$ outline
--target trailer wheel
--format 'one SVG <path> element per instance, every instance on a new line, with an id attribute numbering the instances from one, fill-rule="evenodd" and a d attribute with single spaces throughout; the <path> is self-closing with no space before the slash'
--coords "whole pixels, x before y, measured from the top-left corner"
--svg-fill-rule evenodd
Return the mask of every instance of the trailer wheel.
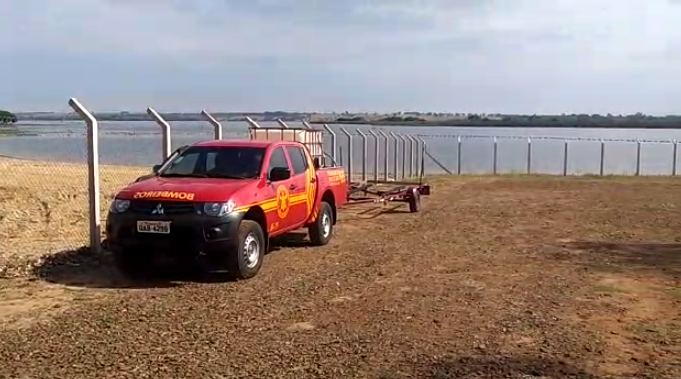
<path id="1" fill-rule="evenodd" d="M 117 249 L 112 252 L 112 254 L 114 263 L 117 269 L 122 275 L 128 279 L 135 280 L 143 279 L 143 278 L 152 274 L 153 257 L 147 253 L 141 250 Z"/>
<path id="2" fill-rule="evenodd" d="M 333 223 L 334 223 L 332 207 L 329 203 L 324 201 L 320 206 L 320 213 L 315 221 L 309 228 L 309 234 L 312 244 L 317 246 L 326 245 L 331 239 L 333 232 Z"/>
<path id="3" fill-rule="evenodd" d="M 418 212 L 420 208 L 420 193 L 418 188 L 412 188 L 411 187 L 408 201 L 409 205 L 409 208 L 410 212 L 415 213 L 413 212 Z"/>
<path id="4" fill-rule="evenodd" d="M 266 240 L 262 228 L 256 221 L 248 220 L 242 220 L 239 225 L 238 232 L 237 244 L 236 248 L 229 251 L 227 259 L 227 270 L 231 278 L 235 280 L 249 279 L 257 275 L 262 265 L 266 247 Z"/>

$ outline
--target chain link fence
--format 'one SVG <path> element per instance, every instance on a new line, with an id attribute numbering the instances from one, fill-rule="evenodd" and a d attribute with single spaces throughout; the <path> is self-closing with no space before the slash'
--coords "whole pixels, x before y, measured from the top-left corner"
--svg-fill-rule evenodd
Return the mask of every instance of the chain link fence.
<path id="1" fill-rule="evenodd" d="M 82 122 L 56 122 L 52 123 L 29 123 L 17 126 L 22 130 L 21 135 L 6 135 L 0 138 L 0 168 L 3 173 L 0 177 L 0 277 L 22 276 L 33 270 L 49 257 L 62 256 L 73 256 L 89 244 L 89 208 L 87 152 L 85 128 Z M 163 161 L 162 138 L 157 126 L 152 122 L 100 122 L 99 140 L 100 213 L 103 231 L 110 203 L 118 191 L 141 176 L 151 173 L 152 166 Z M 184 145 L 214 138 L 212 127 L 202 123 L 178 124 L 172 131 L 172 150 Z M 226 131 L 223 138 L 248 138 L 247 128 L 241 126 L 235 129 Z M 67 264 L 77 264 L 67 259 Z"/>
<path id="2" fill-rule="evenodd" d="M 407 179 L 419 175 L 422 166 L 427 174 L 456 173 L 502 173 L 510 171 L 569 175 L 579 171 L 604 174 L 624 172 L 628 174 L 676 174 L 678 157 L 676 141 L 652 141 L 586 140 L 562 138 L 529 138 L 427 134 L 396 128 L 350 127 L 313 125 L 317 129 L 324 129 L 324 151 L 351 172 L 353 179 Z M 89 244 L 88 186 L 85 127 L 82 122 L 64 122 L 56 124 L 22 125 L 23 136 L 3 136 L 0 140 L 0 195 L 0 277 L 20 273 L 44 256 L 80 249 Z M 119 190 L 141 176 L 151 173 L 151 167 L 163 160 L 163 144 L 158 125 L 153 122 L 100 122 L 99 138 L 101 219 L 104 226 L 110 202 Z M 215 138 L 215 133 L 210 122 L 171 123 L 171 149 L 185 145 Z M 248 138 L 247 123 L 224 123 L 223 138 Z M 275 124 L 262 122 L 265 127 Z"/>
<path id="3" fill-rule="evenodd" d="M 44 160 L 35 160 L 8 158 L 0 158 L 0 169 L 2 173 L 0 181 L 0 277 L 22 274 L 43 256 L 77 248 L 88 242 L 88 207 L 87 166 L 82 163 L 63 163 Z"/>
<path id="4" fill-rule="evenodd" d="M 48 256 L 67 255 L 80 249 L 89 244 L 89 204 L 85 138 L 75 125 L 67 125 L 68 131 L 59 134 L 45 133 L 36 136 L 4 137 L 0 143 L 0 165 L 2 172 L 0 179 L 0 277 L 12 277 L 26 274 Z M 101 215 L 106 215 L 110 201 L 120 189 L 140 176 L 150 172 L 150 166 L 102 164 L 100 168 L 101 202 Z M 124 150 L 130 141 L 119 141 L 102 150 L 101 159 L 105 161 L 125 161 L 130 155 Z M 113 142 L 104 136 L 104 142 Z"/>

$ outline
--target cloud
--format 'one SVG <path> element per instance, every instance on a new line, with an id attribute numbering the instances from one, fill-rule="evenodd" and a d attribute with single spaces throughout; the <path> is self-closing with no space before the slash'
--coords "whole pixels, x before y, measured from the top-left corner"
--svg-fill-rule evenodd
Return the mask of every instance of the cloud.
<path id="1" fill-rule="evenodd" d="M 16 109 L 60 108 L 73 94 L 99 109 L 141 109 L 153 102 L 161 109 L 222 109 L 392 110 L 407 109 L 463 111 L 553 112 L 572 111 L 597 112 L 680 112 L 672 97 L 681 98 L 681 83 L 673 79 L 681 73 L 681 5 L 665 0 L 459 0 L 334 0 L 26 0 L 5 6 L 0 31 L 0 70 L 10 73 L 8 85 L 0 89 L 0 106 Z"/>

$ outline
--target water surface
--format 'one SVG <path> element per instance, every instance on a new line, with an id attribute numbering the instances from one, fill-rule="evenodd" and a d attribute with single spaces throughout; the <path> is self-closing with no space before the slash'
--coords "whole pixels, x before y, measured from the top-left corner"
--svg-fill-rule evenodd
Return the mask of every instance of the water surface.
<path id="1" fill-rule="evenodd" d="M 330 125 L 337 135 L 337 156 L 343 165 L 348 166 L 348 140 L 341 127 L 353 134 L 353 167 L 355 173 L 362 168 L 362 138 L 355 130 L 405 134 L 421 137 L 426 142 L 428 152 L 451 171 L 466 173 L 491 173 L 494 167 L 494 136 L 497 141 L 497 172 L 523 172 L 527 171 L 528 137 L 531 142 L 530 172 L 562 174 L 564 166 L 565 141 L 568 140 L 568 174 L 599 174 L 601 167 L 601 139 L 605 146 L 603 165 L 604 174 L 635 174 L 639 140 L 641 145 L 639 169 L 642 175 L 671 175 L 675 160 L 672 140 L 681 139 L 681 130 L 641 129 L 516 128 L 450 127 L 394 127 L 362 125 L 341 126 Z M 80 122 L 61 122 L 53 123 L 37 122 L 23 124 L 18 127 L 30 136 L 5 136 L 0 139 L 0 155 L 57 161 L 86 162 L 85 126 Z M 161 139 L 159 126 L 152 122 L 100 122 L 100 163 L 151 166 L 161 160 Z M 171 122 L 173 148 L 183 145 L 213 138 L 213 129 L 209 124 L 200 122 Z M 242 122 L 225 122 L 223 126 L 224 138 L 248 138 L 248 125 Z M 368 135 L 367 169 L 373 173 L 375 160 L 374 136 Z M 389 140 L 388 171 L 394 170 L 394 140 Z M 379 172 L 383 171 L 385 158 L 384 143 L 381 136 L 379 146 Z M 431 174 L 444 172 L 430 159 L 426 159 L 426 171 Z M 331 154 L 331 136 L 325 132 L 326 151 Z M 399 142 L 398 169 L 402 168 L 402 141 Z M 407 157 L 410 150 L 407 144 Z M 274 123 L 262 123 L 266 126 Z"/>

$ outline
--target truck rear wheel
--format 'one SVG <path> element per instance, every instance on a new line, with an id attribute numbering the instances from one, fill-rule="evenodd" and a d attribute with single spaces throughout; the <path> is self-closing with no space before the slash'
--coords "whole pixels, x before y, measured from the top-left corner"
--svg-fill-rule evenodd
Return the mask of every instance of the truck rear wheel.
<path id="1" fill-rule="evenodd" d="M 320 206 L 320 211 L 319 215 L 313 224 L 309 228 L 309 234 L 312 244 L 317 246 L 326 245 L 331 239 L 333 232 L 333 225 L 334 223 L 332 207 L 328 202 L 323 201 Z"/>
<path id="2" fill-rule="evenodd" d="M 227 269 L 231 277 L 236 280 L 247 279 L 254 277 L 260 270 L 265 253 L 266 246 L 266 242 L 263 230 L 257 222 L 250 220 L 242 220 L 238 229 L 237 248 L 230 251 L 227 261 Z"/>

